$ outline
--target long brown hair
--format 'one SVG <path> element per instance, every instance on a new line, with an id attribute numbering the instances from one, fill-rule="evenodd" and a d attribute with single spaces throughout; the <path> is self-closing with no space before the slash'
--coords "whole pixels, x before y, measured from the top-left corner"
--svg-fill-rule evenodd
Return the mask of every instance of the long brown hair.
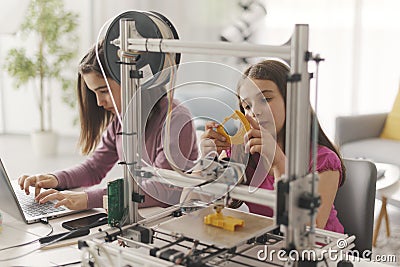
<path id="1" fill-rule="evenodd" d="M 275 60 L 265 60 L 248 67 L 245 71 L 238 84 L 237 90 L 238 92 L 241 87 L 246 79 L 249 78 L 261 80 L 270 80 L 276 84 L 284 100 L 285 106 L 286 108 L 287 82 L 287 77 L 289 73 L 289 67 L 285 64 L 279 61 Z M 336 153 L 339 158 L 341 162 L 342 172 L 342 177 L 340 186 L 344 183 L 345 177 L 345 167 L 341 156 L 338 150 L 328 138 L 320 125 L 319 121 L 317 119 L 318 125 L 318 144 L 327 147 Z M 284 134 L 286 131 L 286 120 L 281 130 Z M 315 114 L 313 111 L 311 113 L 311 121 L 313 121 Z M 244 114 L 244 110 L 240 103 L 240 98 L 239 100 L 240 109 Z M 285 134 L 282 135 L 283 139 L 283 144 L 285 144 Z M 279 136 L 280 132 L 276 134 Z M 310 134 L 310 140 L 312 137 Z"/>
<path id="2" fill-rule="evenodd" d="M 102 77 L 101 69 L 96 57 L 96 45 L 94 45 L 83 58 L 80 63 L 77 84 L 77 92 L 79 108 L 81 130 L 78 145 L 80 146 L 82 154 L 89 154 L 94 150 L 100 141 L 103 132 L 112 120 L 114 117 L 113 113 L 97 105 L 97 101 L 95 93 L 89 89 L 83 78 L 83 74 L 95 73 Z M 101 64 L 103 67 L 106 75 L 109 79 L 110 76 L 105 66 L 103 41 L 98 46 L 98 53 Z"/>

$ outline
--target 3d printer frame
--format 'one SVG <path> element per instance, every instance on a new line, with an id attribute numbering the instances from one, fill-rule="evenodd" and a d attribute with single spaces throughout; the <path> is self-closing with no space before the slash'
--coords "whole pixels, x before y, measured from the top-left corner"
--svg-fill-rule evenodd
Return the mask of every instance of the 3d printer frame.
<path id="1" fill-rule="evenodd" d="M 260 45 L 244 43 L 238 44 L 222 42 L 190 42 L 173 39 L 138 38 L 134 20 L 129 18 L 121 18 L 119 22 L 120 35 L 111 44 L 119 47 L 123 114 L 125 115 L 122 131 L 125 156 L 124 176 L 125 184 L 125 204 L 128 210 L 127 220 L 123 226 L 91 237 L 82 243 L 82 249 L 94 248 L 107 251 L 103 257 L 119 257 L 119 263 L 133 262 L 155 266 L 168 266 L 169 263 L 180 264 L 183 256 L 188 261 L 188 254 L 194 262 L 185 262 L 186 266 L 216 266 L 224 260 L 235 262 L 238 256 L 260 262 L 260 259 L 252 258 L 244 253 L 261 244 L 274 244 L 278 242 L 285 242 L 285 250 L 296 250 L 315 249 L 315 242 L 320 241 L 332 247 L 338 238 L 345 238 L 350 245 L 354 238 L 321 230 L 316 230 L 313 223 L 316 211 L 315 205 L 317 182 L 315 174 L 309 174 L 311 112 L 309 103 L 310 93 L 310 73 L 308 73 L 308 62 L 314 58 L 308 49 L 309 25 L 295 25 L 294 32 L 289 41 L 281 46 Z M 276 230 L 280 228 L 285 237 L 274 234 L 270 229 L 262 235 L 255 236 L 240 247 L 221 248 L 182 236 L 167 233 L 152 227 L 161 221 L 180 213 L 182 206 L 171 207 L 161 214 L 145 219 L 139 217 L 138 201 L 131 201 L 131 196 L 139 196 L 139 187 L 134 176 L 142 175 L 144 171 L 151 173 L 153 171 L 141 166 L 141 151 L 142 137 L 140 133 L 141 119 L 141 75 L 131 75 L 136 72 L 135 57 L 142 52 L 169 53 L 189 53 L 243 57 L 260 57 L 264 56 L 281 58 L 290 64 L 290 74 L 288 78 L 286 133 L 286 147 L 287 163 L 286 172 L 273 196 L 266 190 L 261 190 L 249 200 L 248 191 L 238 186 L 230 192 L 235 198 L 251 201 L 262 204 L 275 206 Z M 145 243 L 125 238 L 122 233 L 130 230 L 136 232 L 138 226 L 151 228 L 146 236 L 151 236 L 167 244 L 150 245 L 151 242 Z M 140 249 L 123 253 L 124 249 L 103 243 L 105 241 L 120 240 L 131 246 L 138 246 L 147 251 L 140 254 Z M 198 179 L 191 180 L 173 172 L 165 171 L 163 177 L 179 181 L 184 185 L 195 185 L 199 183 Z M 152 258 L 145 254 L 162 259 L 164 261 L 154 261 L 150 264 Z M 261 262 L 263 264 L 282 265 L 282 263 Z M 256 266 L 252 263 L 244 263 L 243 266 Z M 160 235 L 169 236 L 161 239 Z M 135 108 L 127 108 L 132 104 Z M 184 248 L 187 252 L 179 251 Z"/>
<path id="2" fill-rule="evenodd" d="M 277 190 L 282 196 L 277 199 L 284 203 L 278 203 L 278 207 L 283 206 L 288 210 L 280 212 L 277 216 L 285 216 L 290 219 L 277 219 L 287 226 L 286 237 L 287 245 L 297 248 L 304 248 L 309 245 L 304 238 L 307 234 L 305 225 L 311 221 L 307 214 L 311 211 L 300 208 L 297 202 L 303 192 L 309 191 L 309 180 L 304 178 L 308 175 L 310 147 L 310 107 L 309 103 L 310 89 L 310 77 L 307 67 L 310 56 L 308 49 L 308 25 L 296 25 L 290 42 L 281 46 L 274 46 L 247 44 L 236 44 L 219 42 L 215 43 L 184 42 L 180 40 L 158 39 L 137 39 L 132 36 L 135 31 L 135 21 L 124 17 L 120 22 L 120 38 L 113 43 L 119 45 L 121 51 L 135 51 L 167 53 L 187 53 L 225 55 L 246 57 L 255 56 L 262 56 L 277 57 L 290 62 L 290 77 L 288 77 L 287 112 L 286 154 L 288 161 L 284 180 L 290 181 L 289 187 L 296 188 L 296 190 Z M 140 102 L 140 83 L 135 81 L 129 75 L 135 67 L 130 56 L 123 56 L 122 52 L 121 62 L 127 64 L 121 64 L 121 83 L 123 103 L 129 104 L 134 94 L 136 94 L 136 109 L 131 109 L 125 114 L 127 123 L 123 127 L 123 133 L 136 133 L 123 135 L 125 142 L 123 142 L 127 162 L 136 162 L 136 168 L 140 168 L 141 156 L 141 148 L 132 144 L 142 144 L 139 128 L 141 115 Z M 137 203 L 129 201 L 129 209 L 130 219 L 128 223 L 137 223 Z M 133 191 L 128 192 L 127 196 L 137 193 L 138 187 L 134 183 L 128 187 Z M 126 174 L 135 173 L 133 169 Z M 124 177 L 129 181 L 135 180 Z"/>

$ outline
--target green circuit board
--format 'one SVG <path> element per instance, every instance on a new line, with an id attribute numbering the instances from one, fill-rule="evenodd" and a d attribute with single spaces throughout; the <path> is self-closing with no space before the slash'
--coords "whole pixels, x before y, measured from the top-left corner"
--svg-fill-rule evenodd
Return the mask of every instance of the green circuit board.
<path id="1" fill-rule="evenodd" d="M 124 181 L 121 177 L 121 179 L 117 179 L 108 183 L 107 189 L 108 201 L 108 224 L 111 226 L 116 226 L 120 225 L 122 219 L 124 214 Z"/>

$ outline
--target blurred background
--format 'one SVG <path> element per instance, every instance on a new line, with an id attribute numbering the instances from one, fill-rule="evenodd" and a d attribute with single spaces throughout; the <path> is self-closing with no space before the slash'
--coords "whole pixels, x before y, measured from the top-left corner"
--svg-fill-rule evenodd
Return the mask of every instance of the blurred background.
<path id="1" fill-rule="evenodd" d="M 400 71 L 399 67 L 400 53 L 400 21 L 398 13 L 400 9 L 400 0 L 335 0 L 259 0 L 255 1 L 231 0 L 171 0 L 167 1 L 153 0 L 70 0 L 64 1 L 65 9 L 77 14 L 77 41 L 73 43 L 77 50 L 76 57 L 62 68 L 75 80 L 77 67 L 80 59 L 96 40 L 102 26 L 108 21 L 122 12 L 129 10 L 143 10 L 156 11 L 164 15 L 175 25 L 182 40 L 193 41 L 217 41 L 222 40 L 277 45 L 283 44 L 290 39 L 295 24 L 310 24 L 310 50 L 314 53 L 318 53 L 326 60 L 320 64 L 320 74 L 318 100 L 318 114 L 323 127 L 333 140 L 334 134 L 334 123 L 336 116 L 341 115 L 386 112 L 390 110 L 399 87 Z M 4 63 L 8 52 L 11 48 L 23 46 L 28 51 L 35 48 L 35 43 L 29 39 L 22 41 L 18 31 L 20 24 L 24 19 L 29 1 L 25 0 L 1 1 L 0 6 L 0 134 L 18 134 L 27 135 L 38 128 L 37 95 L 34 90 L 29 90 L 33 83 L 27 83 L 16 91 L 13 78 L 9 76 Z M 60 140 L 64 137 L 78 137 L 80 127 L 76 123 L 77 115 L 76 107 L 70 107 L 64 99 L 64 91 L 58 90 L 59 84 L 51 83 L 51 122 L 53 130 L 59 134 Z M 251 60 L 203 55 L 195 55 L 183 54 L 181 62 L 190 62 L 194 60 L 208 60 L 223 63 L 242 71 Z M 69 100 L 74 100 L 72 94 Z M 188 90 L 185 94 L 191 94 Z"/>
<path id="2" fill-rule="evenodd" d="M 400 79 L 400 1 L 396 0 L 198 0 L 75 0 L 54 1 L 64 5 L 64 12 L 71 12 L 76 28 L 64 44 L 76 52 L 71 60 L 58 66 L 72 84 L 64 84 L 64 90 L 58 79 L 45 83 L 47 91 L 45 98 L 51 104 L 45 108 L 45 128 L 58 134 L 57 154 L 48 153 L 46 157 L 38 157 L 32 145 L 32 134 L 41 129 L 39 106 L 38 79 L 32 79 L 18 88 L 15 83 L 16 79 L 7 70 L 14 64 L 23 75 L 30 64 L 19 64 L 22 59 L 7 61 L 11 48 L 25 49 L 27 55 L 35 58 L 41 38 L 26 35 L 19 30 L 23 22 L 32 17 L 27 16 L 29 0 L 0 0 L 0 157 L 6 166 L 10 177 L 15 179 L 22 174 L 42 173 L 64 168 L 83 161 L 76 146 L 79 134 L 78 114 L 74 92 L 78 65 L 81 58 L 95 42 L 103 25 L 107 30 L 107 22 L 111 22 L 115 16 L 129 10 L 155 11 L 162 14 L 172 22 L 182 40 L 208 42 L 220 41 L 243 42 L 258 44 L 281 45 L 290 40 L 295 24 L 309 24 L 309 50 L 325 59 L 321 64 L 319 72 L 318 113 L 321 125 L 332 141 L 335 135 L 335 120 L 337 116 L 389 112 L 399 89 Z M 200 73 L 202 79 L 211 81 L 219 77 L 234 86 L 239 75 L 249 63 L 260 60 L 204 55 L 183 54 L 180 62 L 207 61 L 216 62 L 229 66 L 221 78 L 215 69 L 222 65 L 196 64 L 195 68 L 180 66 L 178 81 L 195 79 Z M 181 87 L 176 94 L 183 100 L 204 96 L 212 97 L 226 103 L 231 108 L 237 108 L 235 96 L 217 93 L 216 89 L 206 85 Z M 392 243 L 378 245 L 392 248 L 391 255 L 399 251 L 399 229 L 400 215 L 398 207 L 388 207 L 391 223 L 395 225 Z M 219 114 L 206 101 L 196 106 L 209 114 L 224 117 L 231 114 Z M 106 176 L 110 178 L 122 177 L 121 167 L 117 166 Z M 380 201 L 376 201 L 375 219 L 379 213 Z M 50 148 L 51 138 L 45 138 L 45 145 Z M 388 240 L 382 230 L 380 240 Z M 33 0 L 38 4 L 49 0 Z M 311 65 L 310 72 L 316 71 Z M 311 84 L 314 91 L 314 79 Z M 57 18 L 52 24 L 57 25 Z M 311 90 L 311 97 L 316 93 Z M 47 70 L 52 71 L 51 64 Z"/>

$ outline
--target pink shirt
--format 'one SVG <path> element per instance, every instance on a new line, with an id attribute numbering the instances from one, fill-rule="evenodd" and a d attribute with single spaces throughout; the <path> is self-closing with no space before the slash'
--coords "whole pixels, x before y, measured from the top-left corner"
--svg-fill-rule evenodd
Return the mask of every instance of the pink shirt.
<path id="1" fill-rule="evenodd" d="M 318 149 L 317 166 L 317 170 L 319 173 L 330 170 L 335 171 L 339 171 L 340 175 L 338 188 L 340 184 L 342 179 L 342 173 L 341 162 L 339 158 L 335 152 L 324 146 L 319 146 Z M 337 212 L 333 204 L 331 210 L 331 211 L 324 229 L 340 233 L 344 233 L 344 229 L 342 225 L 337 217 Z M 249 208 L 250 212 L 266 216 L 273 217 L 273 211 L 270 207 L 264 206 L 257 204 L 246 202 L 246 203 Z M 259 187 L 264 189 L 273 190 L 274 188 L 274 180 L 275 180 L 273 175 L 267 175 Z M 246 176 L 251 178 L 254 171 L 253 166 L 249 165 L 246 171 Z M 258 157 L 254 156 L 255 160 L 258 161 Z M 310 169 L 311 171 L 312 162 L 310 164 Z"/>
<path id="2" fill-rule="evenodd" d="M 59 182 L 58 189 L 66 189 L 87 186 L 91 186 L 100 183 L 105 176 L 118 161 L 124 161 L 124 154 L 122 146 L 122 136 L 116 134 L 121 132 L 121 126 L 118 120 L 114 119 L 107 128 L 102 137 L 101 142 L 91 156 L 87 158 L 84 162 L 74 167 L 67 169 L 54 172 Z M 170 129 L 171 133 L 170 144 L 171 153 L 177 166 L 183 169 L 189 166 L 190 162 L 198 158 L 198 149 L 196 143 L 196 137 L 193 125 L 191 121 L 192 117 L 188 109 L 174 100 Z M 156 167 L 161 168 L 171 169 L 170 165 L 164 153 L 163 134 L 168 102 L 164 96 L 159 102 L 158 109 L 149 120 L 144 134 L 145 144 L 142 154 L 143 159 L 148 163 Z M 158 199 L 168 204 L 174 204 L 179 202 L 181 190 L 176 188 L 148 181 L 144 181 L 141 185 L 146 194 L 146 200 L 145 204 L 140 206 L 152 206 L 161 203 L 157 201 Z M 88 195 L 88 208 L 102 207 L 102 196 L 106 193 L 106 189 L 99 189 L 91 190 L 90 188 L 86 191 Z M 149 196 L 158 196 L 156 200 Z"/>

